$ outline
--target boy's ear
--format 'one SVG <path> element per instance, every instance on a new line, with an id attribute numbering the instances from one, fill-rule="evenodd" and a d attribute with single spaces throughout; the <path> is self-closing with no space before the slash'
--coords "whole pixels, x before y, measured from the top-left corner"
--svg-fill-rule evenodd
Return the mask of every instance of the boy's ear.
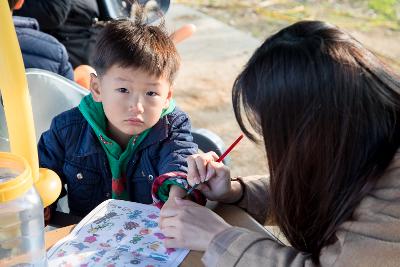
<path id="1" fill-rule="evenodd" d="M 101 101 L 100 82 L 98 77 L 96 74 L 92 73 L 90 75 L 90 91 L 92 94 L 93 99 L 97 102 L 101 102 Z"/>
<path id="2" fill-rule="evenodd" d="M 168 108 L 173 95 L 173 89 L 174 88 L 170 87 L 168 93 L 165 104 L 164 108 L 166 109 Z"/>

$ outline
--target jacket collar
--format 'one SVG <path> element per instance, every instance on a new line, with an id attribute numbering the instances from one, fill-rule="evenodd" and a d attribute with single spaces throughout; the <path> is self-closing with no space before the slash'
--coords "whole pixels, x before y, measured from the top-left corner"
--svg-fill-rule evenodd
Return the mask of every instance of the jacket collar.
<path id="1" fill-rule="evenodd" d="M 39 25 L 37 20 L 33 18 L 16 16 L 13 16 L 13 22 L 15 27 L 18 28 L 29 28 L 35 30 L 39 30 Z"/>
<path id="2" fill-rule="evenodd" d="M 83 157 L 88 156 L 92 154 L 98 154 L 105 153 L 95 133 L 90 125 L 89 125 L 85 119 L 85 123 L 83 124 L 76 151 L 75 152 L 75 156 L 79 157 Z M 145 139 L 140 144 L 137 149 L 137 152 L 146 148 L 152 145 L 160 142 L 168 137 L 169 127 L 170 121 L 169 123 L 168 114 L 159 120 L 152 128 Z"/>
<path id="3" fill-rule="evenodd" d="M 158 143 L 168 137 L 169 130 L 169 126 L 170 122 L 169 123 L 168 115 L 162 117 L 152 128 L 148 135 L 142 142 L 138 147 L 138 151 L 139 151 L 154 144 Z"/>

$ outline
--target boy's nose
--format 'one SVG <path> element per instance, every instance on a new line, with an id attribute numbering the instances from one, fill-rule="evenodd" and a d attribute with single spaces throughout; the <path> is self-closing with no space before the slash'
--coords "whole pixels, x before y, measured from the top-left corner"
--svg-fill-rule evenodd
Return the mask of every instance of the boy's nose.
<path id="1" fill-rule="evenodd" d="M 144 111 L 143 105 L 142 105 L 141 101 L 134 101 L 132 102 L 131 103 L 129 109 L 132 112 L 143 113 Z"/>

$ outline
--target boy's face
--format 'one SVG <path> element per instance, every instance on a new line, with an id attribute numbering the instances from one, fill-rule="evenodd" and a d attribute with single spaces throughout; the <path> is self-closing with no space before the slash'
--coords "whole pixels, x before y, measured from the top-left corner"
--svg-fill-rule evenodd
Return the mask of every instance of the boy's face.
<path id="1" fill-rule="evenodd" d="M 145 71 L 135 68 L 126 68 L 114 65 L 104 74 L 100 77 L 92 75 L 91 82 L 91 90 L 94 100 L 98 102 L 102 102 L 105 114 L 108 120 L 108 129 L 111 135 L 118 138 L 127 138 L 140 133 L 146 129 L 152 127 L 157 123 L 164 108 L 168 108 L 172 95 L 171 85 L 167 79 L 162 77 L 158 78 L 150 75 Z"/>

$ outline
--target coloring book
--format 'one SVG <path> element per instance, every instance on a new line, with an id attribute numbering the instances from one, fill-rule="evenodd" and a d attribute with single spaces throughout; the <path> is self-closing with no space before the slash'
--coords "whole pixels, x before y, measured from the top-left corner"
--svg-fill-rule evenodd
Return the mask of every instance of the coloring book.
<path id="1" fill-rule="evenodd" d="M 158 207 L 127 201 L 110 199 L 103 202 L 85 217 L 73 230 L 70 234 L 55 244 L 47 253 L 49 266 L 77 266 L 81 267 L 98 266 L 105 266 L 109 267 L 118 266 L 144 266 L 148 267 L 153 266 L 178 266 L 189 252 L 189 250 L 179 249 L 166 249 L 163 244 L 164 235 L 160 231 L 158 226 L 159 212 Z"/>

